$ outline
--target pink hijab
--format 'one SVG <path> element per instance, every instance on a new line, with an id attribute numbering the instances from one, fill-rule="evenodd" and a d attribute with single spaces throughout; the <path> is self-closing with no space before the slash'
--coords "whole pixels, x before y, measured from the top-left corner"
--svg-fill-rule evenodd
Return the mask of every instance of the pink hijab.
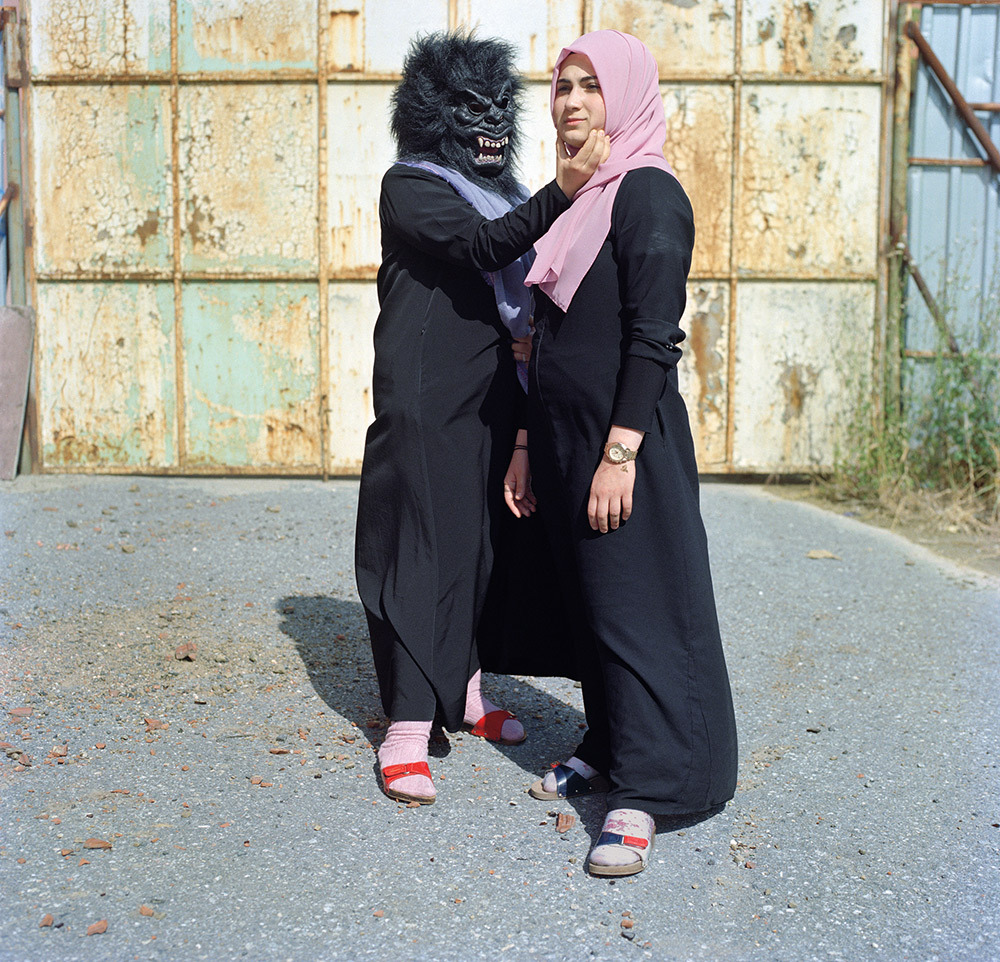
<path id="1" fill-rule="evenodd" d="M 579 285 L 593 263 L 610 230 L 613 203 L 623 174 L 636 168 L 653 167 L 674 173 L 662 154 L 667 132 L 658 84 L 658 66 L 649 50 L 638 38 L 612 29 L 590 32 L 562 50 L 554 66 L 549 109 L 554 109 L 557 82 L 563 61 L 574 52 L 589 57 L 601 86 L 606 112 L 605 129 L 611 141 L 611 156 L 576 195 L 572 204 L 535 245 L 536 258 L 524 284 L 537 284 L 561 310 L 566 311 Z"/>

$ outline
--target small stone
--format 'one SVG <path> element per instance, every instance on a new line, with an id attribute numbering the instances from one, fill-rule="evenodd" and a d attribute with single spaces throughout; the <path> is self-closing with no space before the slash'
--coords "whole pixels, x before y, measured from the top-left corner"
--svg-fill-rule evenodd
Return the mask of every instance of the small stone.
<path id="1" fill-rule="evenodd" d="M 50 927 L 54 922 L 54 917 L 50 914 L 46 914 L 41 921 L 39 925 L 40 928 Z"/>
<path id="2" fill-rule="evenodd" d="M 108 841 L 96 838 L 89 838 L 84 843 L 84 849 L 109 850 L 112 848 L 112 844 Z"/>
<path id="3" fill-rule="evenodd" d="M 74 854 L 74 849 L 68 848 L 64 848 L 60 850 L 60 854 L 64 857 L 68 857 L 70 855 Z"/>
<path id="4" fill-rule="evenodd" d="M 379 909 L 373 912 L 373 916 L 377 918 L 383 918 L 385 914 L 384 910 Z"/>
<path id="5" fill-rule="evenodd" d="M 130 554 L 135 552 L 135 547 L 130 544 L 123 544 L 121 547 L 122 552 L 125 553 Z"/>
<path id="6" fill-rule="evenodd" d="M 88 927 L 86 933 L 89 937 L 91 935 L 104 934 L 107 930 L 108 924 L 106 918 L 94 923 Z"/>
<path id="7" fill-rule="evenodd" d="M 557 833 L 564 833 L 570 830 L 575 823 L 576 818 L 573 814 L 561 813 L 557 816 L 556 827 Z"/>
<path id="8" fill-rule="evenodd" d="M 631 929 L 634 925 L 634 921 L 630 918 L 623 918 L 620 924 L 623 929 Z"/>
<path id="9" fill-rule="evenodd" d="M 191 642 L 181 644 L 175 649 L 174 658 L 179 661 L 193 661 L 196 659 L 197 647 L 196 643 Z"/>
<path id="10" fill-rule="evenodd" d="M 139 912 L 141 916 L 148 917 L 152 917 L 154 914 L 154 910 L 150 907 L 144 904 L 139 906 Z"/>

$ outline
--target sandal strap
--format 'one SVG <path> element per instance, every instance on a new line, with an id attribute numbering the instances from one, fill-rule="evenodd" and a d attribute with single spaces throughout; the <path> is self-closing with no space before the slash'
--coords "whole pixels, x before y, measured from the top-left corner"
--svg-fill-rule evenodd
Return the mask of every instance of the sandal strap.
<path id="1" fill-rule="evenodd" d="M 431 780 L 431 773 L 427 762 L 415 762 L 398 764 L 385 767 L 381 771 L 384 783 L 387 786 L 397 779 L 413 775 L 421 775 Z"/>
<path id="2" fill-rule="evenodd" d="M 598 846 L 607 844 L 620 845 L 641 850 L 647 849 L 650 843 L 649 839 L 635 836 L 629 836 L 606 831 L 601 834 L 597 843 Z"/>
<path id="3" fill-rule="evenodd" d="M 515 715 L 508 711 L 500 709 L 496 709 L 483 716 L 471 729 L 471 734 L 475 736 L 484 737 L 489 741 L 500 741 L 502 737 L 502 728 L 505 721 L 517 719 Z"/>
<path id="4" fill-rule="evenodd" d="M 553 766 L 556 783 L 556 793 L 561 797 L 588 794 L 593 791 L 593 786 L 590 781 L 574 769 L 560 763 Z"/>

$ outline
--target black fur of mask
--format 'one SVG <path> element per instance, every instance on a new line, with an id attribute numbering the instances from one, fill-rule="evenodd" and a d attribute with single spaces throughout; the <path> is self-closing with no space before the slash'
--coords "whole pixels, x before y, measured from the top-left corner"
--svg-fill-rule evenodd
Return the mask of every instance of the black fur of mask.
<path id="1" fill-rule="evenodd" d="M 511 44 L 497 39 L 480 40 L 462 32 L 439 32 L 414 40 L 403 63 L 402 80 L 392 96 L 391 127 L 401 159 L 430 161 L 456 170 L 476 184 L 511 199 L 517 192 L 514 161 L 519 141 L 517 121 L 522 84 L 514 68 L 515 50 Z"/>

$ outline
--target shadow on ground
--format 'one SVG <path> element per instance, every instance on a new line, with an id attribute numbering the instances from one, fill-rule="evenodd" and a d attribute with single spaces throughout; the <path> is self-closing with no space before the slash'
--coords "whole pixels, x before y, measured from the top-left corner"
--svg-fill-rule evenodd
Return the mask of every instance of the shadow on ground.
<path id="1" fill-rule="evenodd" d="M 326 595 L 288 595 L 275 605 L 282 618 L 278 628 L 295 644 L 316 693 L 329 708 L 356 725 L 359 731 L 377 749 L 386 725 L 374 669 L 363 608 L 359 602 Z M 554 762 L 570 755 L 582 734 L 585 718 L 580 710 L 531 684 L 529 677 L 503 675 L 485 675 L 484 691 L 493 702 L 517 715 L 528 731 L 528 739 L 518 746 L 493 745 L 534 779 Z M 428 753 L 434 758 L 445 758 L 450 752 L 452 742 L 436 722 Z"/>

